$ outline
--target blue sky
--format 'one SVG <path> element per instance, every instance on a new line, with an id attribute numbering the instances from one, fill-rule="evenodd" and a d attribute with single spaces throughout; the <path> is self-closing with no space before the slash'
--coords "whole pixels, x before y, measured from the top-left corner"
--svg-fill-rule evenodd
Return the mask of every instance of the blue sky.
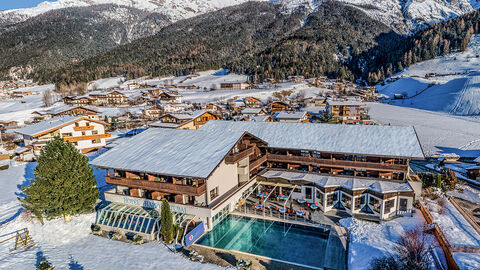
<path id="1" fill-rule="evenodd" d="M 13 9 L 30 7 L 34 7 L 35 6 L 42 2 L 47 1 L 45 0 L 0 0 L 0 10 Z M 50 2 L 54 2 L 56 0 L 49 0 Z"/>

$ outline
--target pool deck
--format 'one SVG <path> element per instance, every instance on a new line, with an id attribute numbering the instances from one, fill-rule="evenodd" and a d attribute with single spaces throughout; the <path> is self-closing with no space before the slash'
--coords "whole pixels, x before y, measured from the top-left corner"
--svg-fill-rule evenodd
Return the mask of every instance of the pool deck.
<path id="1" fill-rule="evenodd" d="M 307 226 L 330 229 L 325 252 L 323 269 L 348 270 L 348 265 L 349 233 L 347 228 L 330 223 L 331 224 L 313 224 L 301 221 L 285 220 L 280 218 L 270 217 L 260 217 L 259 215 L 244 213 L 232 212 L 231 215 L 243 216 L 257 219 L 259 218 L 267 220 L 297 224 Z M 266 257 L 234 250 L 226 250 L 200 245 L 196 243 L 192 245 L 197 249 L 199 248 L 203 250 L 203 254 L 208 253 L 207 250 L 218 252 L 220 251 L 232 254 L 236 257 L 243 258 L 256 259 L 257 263 L 258 263 L 266 268 L 252 268 L 255 269 L 291 269 L 292 265 L 295 267 L 292 269 L 319 269 L 311 267 L 298 265 Z"/>
<path id="2" fill-rule="evenodd" d="M 334 225 L 331 228 L 326 248 L 324 265 L 324 269 L 347 270 L 347 265 L 349 238 L 349 234 L 348 230 L 344 227 Z"/>

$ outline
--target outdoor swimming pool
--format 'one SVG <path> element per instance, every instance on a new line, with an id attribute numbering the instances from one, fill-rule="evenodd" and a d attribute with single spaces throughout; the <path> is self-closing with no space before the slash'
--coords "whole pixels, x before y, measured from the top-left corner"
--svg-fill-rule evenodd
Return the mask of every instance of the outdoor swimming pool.
<path id="1" fill-rule="evenodd" d="M 300 225 L 253 218 L 229 215 L 209 232 L 196 242 L 198 244 L 228 250 L 236 250 L 290 262 L 316 267 L 323 267 L 324 263 L 324 257 L 329 231 Z"/>

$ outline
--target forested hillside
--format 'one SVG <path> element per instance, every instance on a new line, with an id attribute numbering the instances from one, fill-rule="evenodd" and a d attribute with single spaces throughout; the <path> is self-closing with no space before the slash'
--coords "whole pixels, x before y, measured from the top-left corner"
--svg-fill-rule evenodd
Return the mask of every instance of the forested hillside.
<path id="1" fill-rule="evenodd" d="M 79 7 L 54 10 L 17 24 L 0 27 L 0 77 L 4 77 L 12 66 L 25 66 L 30 65 L 38 69 L 57 68 L 110 49 L 138 38 L 151 35 L 170 22 L 166 16 L 156 13 L 152 13 L 133 8 L 113 5 L 99 5 L 90 7 Z"/>
<path id="2" fill-rule="evenodd" d="M 476 11 L 449 21 L 433 25 L 411 36 L 399 35 L 383 24 L 369 17 L 358 9 L 332 1 L 322 3 L 312 14 L 305 8 L 300 7 L 291 13 L 285 11 L 281 5 L 265 2 L 250 2 L 174 23 L 160 30 L 156 35 L 144 38 L 59 69 L 40 70 L 35 73 L 35 78 L 42 82 L 54 82 L 58 84 L 69 84 L 94 80 L 99 78 L 124 75 L 130 78 L 147 75 L 155 76 L 188 74 L 199 71 L 224 67 L 238 73 L 251 75 L 253 80 L 258 81 L 269 78 L 283 79 L 290 75 L 303 75 L 310 77 L 325 75 L 333 78 L 362 79 L 373 85 L 409 65 L 457 50 L 464 50 L 471 34 L 478 32 L 479 11 Z"/>

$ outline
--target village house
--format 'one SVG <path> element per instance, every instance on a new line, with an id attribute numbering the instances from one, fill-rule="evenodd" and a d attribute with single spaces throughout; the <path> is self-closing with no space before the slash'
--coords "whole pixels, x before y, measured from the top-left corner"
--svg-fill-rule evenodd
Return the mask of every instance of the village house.
<path id="1" fill-rule="evenodd" d="M 245 102 L 246 107 L 251 107 L 255 108 L 262 107 L 263 105 L 260 99 L 255 97 L 249 97 L 244 99 L 244 104 Z"/>
<path id="2" fill-rule="evenodd" d="M 267 114 L 265 110 L 261 108 L 245 108 L 241 110 L 241 114 L 245 116 L 249 116 L 250 117 L 260 115 L 265 115 Z"/>
<path id="3" fill-rule="evenodd" d="M 151 127 L 166 128 L 187 129 L 196 130 L 207 122 L 211 120 L 218 120 L 221 118 L 210 111 L 201 110 L 197 111 L 178 113 L 168 113 L 160 117 L 158 122 L 156 122 L 150 125 Z"/>
<path id="4" fill-rule="evenodd" d="M 73 143 L 77 149 L 84 153 L 106 146 L 106 138 L 110 137 L 110 134 L 106 133 L 105 128 L 109 124 L 101 121 L 90 119 L 86 117 L 76 116 L 61 116 L 30 125 L 15 131 L 15 132 L 23 136 L 25 146 L 32 146 L 35 154 L 39 156 L 41 148 L 45 146 L 47 142 L 54 138 L 55 136 L 59 136 L 65 140 Z"/>
<path id="5" fill-rule="evenodd" d="M 34 122 L 38 122 L 50 119 L 54 117 L 61 116 L 82 116 L 91 119 L 96 120 L 100 120 L 99 112 L 95 109 L 91 107 L 83 106 L 72 107 L 72 106 L 65 105 L 65 106 L 56 107 L 52 109 L 44 111 L 34 111 L 32 114 L 34 118 Z"/>
<path id="6" fill-rule="evenodd" d="M 152 89 L 148 89 L 142 90 L 142 94 L 147 97 L 152 98 L 158 98 L 165 90 L 166 89 L 158 88 L 154 88 Z"/>
<path id="7" fill-rule="evenodd" d="M 127 96 L 123 93 L 117 90 L 113 90 L 111 91 L 93 91 L 89 93 L 89 97 L 93 99 L 94 99 L 94 103 L 97 105 L 109 106 L 123 104 L 127 104 L 128 100 Z"/>
<path id="8" fill-rule="evenodd" d="M 0 119 L 0 126 L 3 127 L 7 128 L 8 127 L 17 127 L 19 123 L 17 122 L 19 121 L 1 121 Z"/>
<path id="9" fill-rule="evenodd" d="M 105 192 L 105 200 L 111 204 L 97 212 L 96 224 L 106 231 L 118 230 L 124 233 L 132 232 L 110 218 L 113 210 L 125 209 L 132 213 L 146 214 L 158 218 L 162 200 L 168 200 L 177 224 L 202 224 L 206 230 L 211 230 L 231 212 L 235 210 L 243 211 L 253 205 L 245 205 L 245 199 L 259 189 L 269 187 L 269 196 L 288 194 L 287 200 L 304 200 L 308 203 L 318 205 L 320 211 L 327 212 L 332 210 L 341 211 L 354 216 L 380 221 L 403 215 L 411 215 L 413 203 L 421 193 L 421 183 L 416 175 L 410 175 L 409 160 L 425 158 L 414 129 L 410 127 L 378 126 L 351 126 L 322 124 L 210 121 L 198 130 L 150 129 L 94 159 L 90 164 L 99 168 L 107 169 L 106 183 L 116 187 Z M 160 227 L 156 218 L 140 234 L 151 241 Z"/>
<path id="10" fill-rule="evenodd" d="M 280 111 L 282 112 L 275 113 L 273 116 L 276 121 L 280 122 L 301 123 L 306 123 L 310 122 L 309 118 L 311 117 L 309 113 L 305 111 L 290 112 Z"/>
<path id="11" fill-rule="evenodd" d="M 147 107 L 144 111 L 143 109 L 143 114 L 145 118 L 150 119 L 157 119 L 162 115 L 164 110 L 161 107 L 157 106 L 152 106 L 148 108 Z"/>
<path id="12" fill-rule="evenodd" d="M 204 110 L 215 112 L 219 112 L 223 111 L 224 108 L 220 105 L 215 103 L 210 103 L 203 105 L 202 108 Z"/>
<path id="13" fill-rule="evenodd" d="M 166 113 L 171 113 L 183 111 L 189 110 L 193 108 L 194 107 L 190 104 L 180 103 L 169 103 L 164 105 L 163 104 L 163 108 Z"/>
<path id="14" fill-rule="evenodd" d="M 288 76 L 287 79 L 289 82 L 298 83 L 304 82 L 305 80 L 304 76 Z"/>
<path id="15" fill-rule="evenodd" d="M 247 119 L 248 121 L 261 122 L 275 122 L 276 120 L 270 115 L 259 115 L 255 116 L 252 116 Z"/>
<path id="16" fill-rule="evenodd" d="M 87 105 L 92 104 L 95 102 L 95 99 L 88 96 L 67 96 L 63 98 L 63 102 L 67 105 L 74 106 L 83 106 Z"/>
<path id="17" fill-rule="evenodd" d="M 339 123 L 344 124 L 359 124 L 362 119 L 366 116 L 366 108 L 365 104 L 356 100 L 348 100 L 328 99 L 326 103 L 327 104 L 326 109 L 329 114 L 333 116 L 334 119 L 338 120 Z"/>
<path id="18" fill-rule="evenodd" d="M 293 109 L 290 104 L 289 104 L 285 102 L 279 101 L 275 101 L 268 105 L 269 110 L 273 113 L 275 112 L 286 111 L 292 111 Z"/>
<path id="19" fill-rule="evenodd" d="M 173 103 L 178 104 L 182 103 L 182 96 L 175 92 L 171 91 L 167 92 L 168 91 L 163 91 L 165 92 L 160 93 L 159 98 L 162 104 L 163 103 Z"/>
<path id="20" fill-rule="evenodd" d="M 248 82 L 244 81 L 238 82 L 224 82 L 220 83 L 220 89 L 223 90 L 243 90 L 248 89 L 250 85 Z"/>

